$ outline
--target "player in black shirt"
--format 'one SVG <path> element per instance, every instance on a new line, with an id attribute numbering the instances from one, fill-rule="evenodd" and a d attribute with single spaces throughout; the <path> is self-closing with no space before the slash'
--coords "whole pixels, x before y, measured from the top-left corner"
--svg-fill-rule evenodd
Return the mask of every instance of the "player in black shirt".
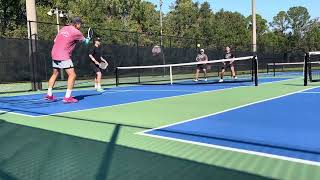
<path id="1" fill-rule="evenodd" d="M 220 78 L 219 82 L 223 82 L 224 72 L 225 74 L 225 69 L 230 67 L 233 79 L 237 79 L 234 67 L 234 61 L 226 61 L 228 62 L 223 62 L 223 65 L 221 69 Z M 225 52 L 224 59 L 230 59 L 235 57 L 231 52 L 230 46 L 229 48 L 228 46 L 225 48 Z"/>
<path id="2" fill-rule="evenodd" d="M 101 86 L 101 78 L 102 76 L 101 69 L 99 66 L 100 63 L 103 62 L 107 63 L 107 61 L 102 57 L 101 40 L 100 38 L 95 38 L 94 43 L 94 45 L 91 49 L 89 53 L 89 55 L 91 62 L 91 66 L 96 75 L 95 80 L 94 78 L 95 84 L 95 89 L 100 92 L 104 91 L 103 90 Z"/>

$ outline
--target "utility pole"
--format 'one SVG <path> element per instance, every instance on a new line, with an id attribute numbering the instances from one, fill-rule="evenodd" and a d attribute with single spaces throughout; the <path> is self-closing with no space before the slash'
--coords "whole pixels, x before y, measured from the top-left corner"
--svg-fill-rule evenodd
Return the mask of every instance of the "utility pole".
<path id="1" fill-rule="evenodd" d="M 256 0 L 252 0 L 252 50 L 255 55 L 257 52 L 257 43 L 256 28 Z"/>
<path id="2" fill-rule="evenodd" d="M 30 67 L 32 75 L 31 77 L 32 81 L 32 90 L 39 90 L 43 87 L 41 87 L 41 82 L 38 81 L 39 79 L 36 74 L 39 74 L 35 71 L 37 71 L 37 65 L 35 61 L 36 46 L 37 34 L 37 21 L 35 0 L 26 0 L 26 6 L 27 20 L 29 43 L 29 59 L 31 67 Z"/>

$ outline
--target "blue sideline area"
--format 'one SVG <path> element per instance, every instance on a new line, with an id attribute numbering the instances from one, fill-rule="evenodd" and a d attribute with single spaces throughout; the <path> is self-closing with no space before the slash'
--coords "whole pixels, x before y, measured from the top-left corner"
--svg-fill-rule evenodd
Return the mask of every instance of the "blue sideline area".
<path id="1" fill-rule="evenodd" d="M 109 89 L 102 93 L 99 93 L 93 90 L 82 90 L 74 91 L 73 96 L 80 101 L 75 104 L 64 104 L 62 100 L 64 92 L 53 94 L 58 97 L 58 101 L 52 102 L 44 100 L 44 94 L 27 95 L 19 96 L 0 97 L 0 111 L 16 113 L 24 115 L 35 116 L 51 115 L 53 114 L 77 111 L 117 105 L 162 98 L 184 95 L 207 91 L 211 91 L 231 88 L 245 86 L 252 86 L 252 82 L 245 82 L 240 83 L 231 83 L 191 85 L 145 85 L 120 87 Z M 262 83 L 275 82 L 288 79 L 286 78 L 264 78 L 259 81 Z"/>
<path id="2" fill-rule="evenodd" d="M 319 132 L 320 123 L 318 115 L 320 98 L 320 88 L 314 89 L 247 106 L 203 118 L 198 119 L 183 123 L 145 132 L 147 134 L 176 139 L 221 146 L 275 155 L 311 161 L 320 162 L 320 130 Z"/>

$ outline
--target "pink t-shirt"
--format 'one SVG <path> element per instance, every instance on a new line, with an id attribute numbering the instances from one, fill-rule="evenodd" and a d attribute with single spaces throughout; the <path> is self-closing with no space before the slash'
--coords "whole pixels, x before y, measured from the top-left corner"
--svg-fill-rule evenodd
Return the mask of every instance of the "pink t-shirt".
<path id="1" fill-rule="evenodd" d="M 52 49 L 51 54 L 53 60 L 58 60 L 62 61 L 71 59 L 71 56 L 73 51 L 75 47 L 77 42 L 80 41 L 84 40 L 85 38 L 81 32 L 73 26 L 66 26 L 61 29 L 55 39 L 54 44 Z"/>

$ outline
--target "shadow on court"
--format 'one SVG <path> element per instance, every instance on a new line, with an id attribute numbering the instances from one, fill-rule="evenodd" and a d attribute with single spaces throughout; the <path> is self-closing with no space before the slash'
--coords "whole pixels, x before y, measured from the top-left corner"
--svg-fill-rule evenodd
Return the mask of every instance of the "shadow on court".
<path id="1" fill-rule="evenodd" d="M 53 132 L 6 122 L 0 120 L 0 144 L 1 148 L 0 165 L 0 179 L 18 180 L 31 179 L 35 180 L 40 179 L 52 179 L 103 180 L 110 180 L 114 179 L 121 180 L 132 180 L 136 179 L 140 180 L 161 179 L 181 179 L 188 180 L 201 179 L 246 180 L 272 180 L 264 177 L 230 169 L 207 165 L 205 164 L 150 152 L 118 145 L 116 142 L 122 127 L 121 125 L 115 125 L 113 131 L 110 142 L 101 142 Z"/>

